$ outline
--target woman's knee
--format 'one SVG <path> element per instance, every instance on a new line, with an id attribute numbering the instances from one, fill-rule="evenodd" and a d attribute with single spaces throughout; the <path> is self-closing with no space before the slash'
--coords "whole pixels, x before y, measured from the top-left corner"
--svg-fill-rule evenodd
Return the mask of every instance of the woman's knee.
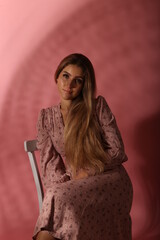
<path id="1" fill-rule="evenodd" d="M 50 235 L 48 231 L 44 230 L 45 231 L 40 231 L 37 236 L 36 239 L 37 240 L 55 240 L 55 238 Z"/>

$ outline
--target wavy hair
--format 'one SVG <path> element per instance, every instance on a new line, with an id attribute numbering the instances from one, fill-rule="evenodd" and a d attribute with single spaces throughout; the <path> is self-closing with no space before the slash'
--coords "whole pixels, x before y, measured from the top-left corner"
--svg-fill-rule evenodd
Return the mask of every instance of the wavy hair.
<path id="1" fill-rule="evenodd" d="M 83 88 L 81 94 L 77 98 L 73 100 L 65 123 L 64 135 L 64 139 L 66 159 L 67 162 L 71 168 L 74 176 L 81 169 L 92 169 L 94 173 L 99 173 L 104 171 L 105 163 L 109 157 L 105 150 L 100 132 L 100 127 L 96 119 L 95 114 L 95 103 L 96 83 L 94 69 L 92 64 L 89 59 L 85 56 L 79 53 L 75 53 L 69 55 L 62 60 L 58 66 L 55 75 L 55 81 L 57 82 L 59 75 L 63 69 L 67 66 L 71 64 L 76 65 L 82 69 L 84 77 L 84 83 Z"/>

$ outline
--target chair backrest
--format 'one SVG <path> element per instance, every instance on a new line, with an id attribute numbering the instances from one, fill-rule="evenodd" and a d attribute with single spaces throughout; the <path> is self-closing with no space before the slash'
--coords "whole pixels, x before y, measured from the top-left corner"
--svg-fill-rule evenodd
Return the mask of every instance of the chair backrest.
<path id="1" fill-rule="evenodd" d="M 27 140 L 29 141 L 24 141 L 24 147 L 25 151 L 29 154 L 28 155 L 30 162 L 33 175 L 37 191 L 38 197 L 39 207 L 39 211 L 41 210 L 43 198 L 44 196 L 43 188 L 40 175 L 35 154 L 35 151 L 38 150 L 36 146 L 37 140 Z"/>

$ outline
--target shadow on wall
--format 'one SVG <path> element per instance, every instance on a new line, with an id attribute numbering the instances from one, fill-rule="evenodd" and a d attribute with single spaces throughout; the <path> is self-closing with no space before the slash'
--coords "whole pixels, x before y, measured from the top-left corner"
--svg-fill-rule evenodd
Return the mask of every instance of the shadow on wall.
<path id="1" fill-rule="evenodd" d="M 151 239 L 152 240 L 158 240 L 159 238 L 160 220 L 159 215 L 160 217 L 160 194 L 159 190 L 160 180 L 160 171 L 159 173 L 160 165 L 160 145 L 159 147 L 160 139 L 160 112 L 157 112 L 156 114 L 149 117 L 138 123 L 135 128 L 135 135 L 134 139 L 135 143 L 135 148 L 142 157 L 143 159 L 143 163 L 139 169 L 139 173 L 144 180 L 143 187 L 146 193 L 146 200 L 148 212 L 149 219 L 146 219 L 146 227 L 145 236 L 146 236 L 145 240 Z"/>
<path id="2" fill-rule="evenodd" d="M 158 31 L 158 11 L 159 1 L 142 0 L 132 1 L 125 0 L 120 2 L 119 0 L 100 1 L 94 0 L 73 15 L 54 30 L 19 68 L 16 75 L 14 76 L 3 107 L 2 115 L 0 121 L 0 130 L 3 141 L 0 147 L 1 156 L 0 179 L 2 186 L 0 190 L 1 200 L 1 220 L 0 235 L 1 239 L 5 239 L 9 238 L 9 232 L 13 239 L 30 239 L 38 213 L 38 204 L 30 168 L 27 157 L 23 149 L 23 141 L 26 139 L 35 138 L 36 134 L 35 126 L 40 108 L 49 106 L 58 102 L 58 96 L 56 92 L 56 86 L 53 82 L 53 76 L 55 68 L 61 59 L 66 55 L 72 52 L 81 52 L 88 56 L 94 64 L 98 81 L 98 89 L 100 93 L 110 100 L 113 109 L 117 116 L 125 116 L 133 106 L 140 105 L 139 99 L 135 98 L 135 93 L 146 86 L 146 79 L 151 79 L 147 83 L 149 87 L 153 80 L 156 87 L 157 85 L 159 70 L 154 64 L 157 60 L 158 44 L 159 40 L 156 38 Z M 158 173 L 158 154 L 154 150 L 158 143 L 158 135 L 153 134 L 153 128 L 157 128 L 158 120 L 152 119 L 139 125 L 139 119 L 136 119 L 136 138 L 140 139 L 136 142 L 136 147 L 146 160 L 146 164 L 135 177 L 136 179 L 139 174 L 143 174 L 144 180 L 144 186 L 148 192 L 144 198 L 148 203 L 148 211 L 150 211 L 150 218 L 146 220 L 141 216 L 143 222 L 148 221 L 148 228 L 144 230 L 151 234 L 157 226 L 158 222 L 155 217 L 155 210 L 152 206 L 152 201 L 156 201 L 158 189 L 157 181 Z M 130 116 L 121 118 L 120 124 L 122 132 L 130 123 L 135 116 L 131 114 Z M 156 98 L 158 89 L 154 87 L 151 93 Z M 144 231 L 142 234 L 144 240 L 159 240 L 151 237 L 144 239 Z M 134 236 L 137 235 L 135 222 Z M 135 240 L 143 240 L 141 236 Z M 141 97 L 145 100 L 145 94 Z M 152 104 L 156 104 L 152 96 L 153 100 Z M 146 139 L 150 133 L 150 139 Z"/>

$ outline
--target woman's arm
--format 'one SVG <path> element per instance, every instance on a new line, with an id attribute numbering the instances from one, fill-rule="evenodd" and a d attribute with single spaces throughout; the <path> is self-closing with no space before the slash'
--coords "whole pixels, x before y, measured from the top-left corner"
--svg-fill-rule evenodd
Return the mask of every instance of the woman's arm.
<path id="1" fill-rule="evenodd" d="M 96 111 L 97 111 L 98 120 L 102 130 L 102 137 L 105 143 L 109 146 L 106 150 L 110 157 L 110 160 L 106 166 L 107 169 L 113 168 L 119 165 L 128 159 L 125 153 L 123 141 L 119 130 L 117 125 L 116 120 L 109 107 L 105 99 L 101 96 L 100 95 L 97 99 Z"/>
<path id="2" fill-rule="evenodd" d="M 49 133 L 50 128 L 49 117 L 49 109 L 42 109 L 39 115 L 39 116 L 37 124 L 37 147 L 40 151 L 40 164 L 42 180 L 44 187 L 46 188 L 50 187 L 53 183 L 62 182 L 69 180 L 69 177 L 67 176 L 65 167 L 62 159 L 60 155 L 55 149 L 53 145 L 52 140 Z"/>

